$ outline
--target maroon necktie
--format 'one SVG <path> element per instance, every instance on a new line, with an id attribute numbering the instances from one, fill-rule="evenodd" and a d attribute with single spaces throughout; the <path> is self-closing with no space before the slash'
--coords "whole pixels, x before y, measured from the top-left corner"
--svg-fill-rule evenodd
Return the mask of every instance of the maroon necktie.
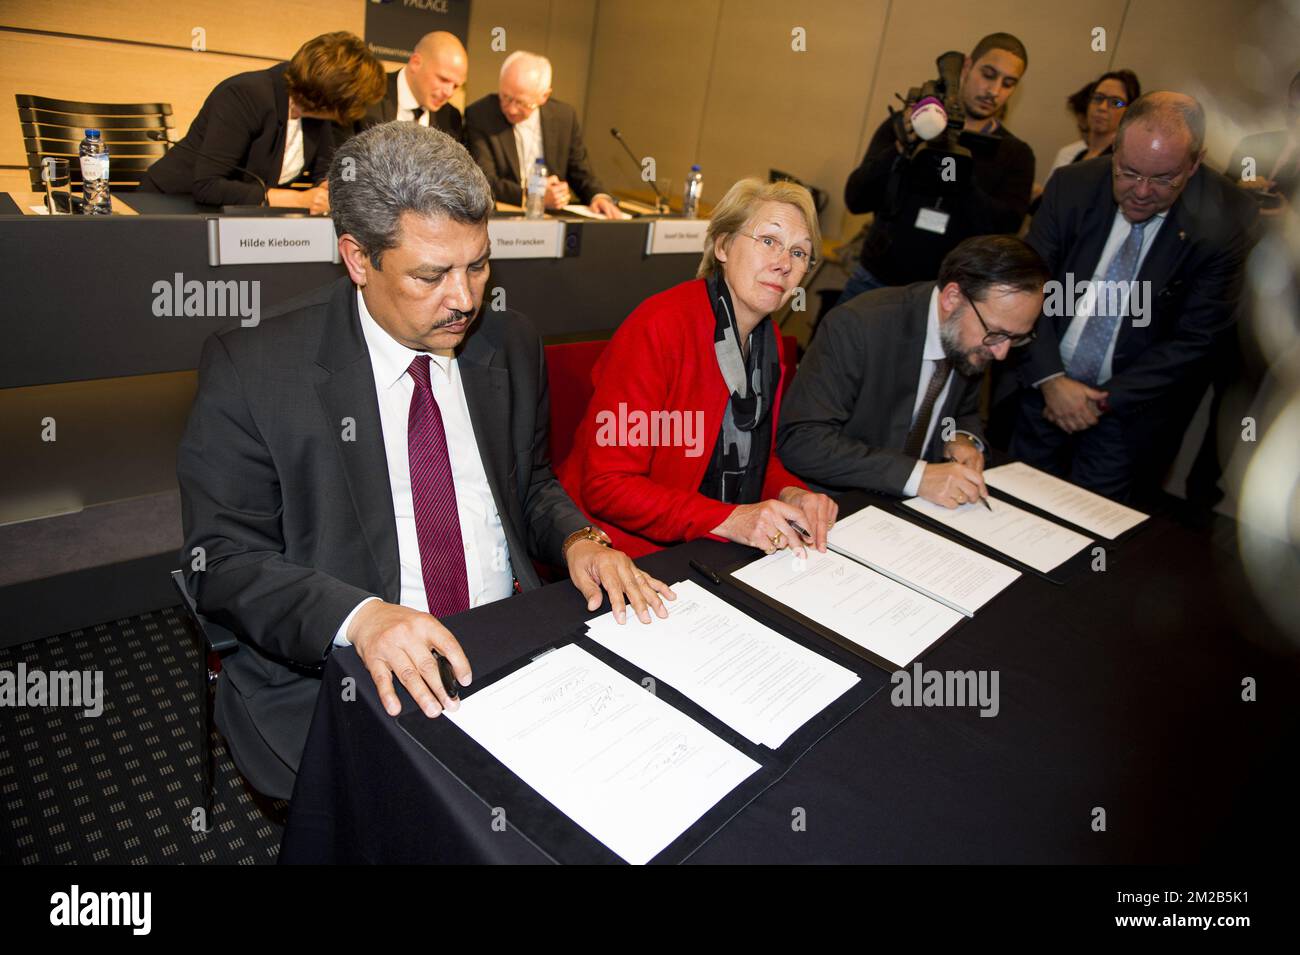
<path id="1" fill-rule="evenodd" d="M 407 369 L 415 383 L 408 418 L 408 450 L 414 511 L 423 580 L 430 613 L 438 618 L 468 609 L 470 605 L 465 559 L 454 484 L 445 431 L 440 411 L 432 392 L 430 377 L 430 356 L 423 355 L 416 358 Z"/>

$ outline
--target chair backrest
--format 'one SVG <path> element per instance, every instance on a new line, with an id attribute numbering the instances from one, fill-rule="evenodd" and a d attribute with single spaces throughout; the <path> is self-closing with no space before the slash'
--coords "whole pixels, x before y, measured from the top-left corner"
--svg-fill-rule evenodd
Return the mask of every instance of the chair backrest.
<path id="1" fill-rule="evenodd" d="M 575 436 L 594 391 L 591 379 L 591 371 L 607 344 L 606 340 L 549 345 L 545 348 L 550 394 L 550 443 L 552 468 L 557 469 L 572 450 Z M 780 337 L 783 363 L 782 392 L 787 391 L 794 375 L 797 359 L 797 338 L 785 335 Z"/>
<path id="2" fill-rule="evenodd" d="M 209 650 L 219 655 L 224 655 L 236 649 L 238 645 L 238 639 L 230 630 L 212 621 L 197 611 L 197 604 L 185 585 L 183 570 L 172 570 L 170 575 L 173 586 L 181 597 L 189 618 L 202 635 Z"/>
<path id="3" fill-rule="evenodd" d="M 575 436 L 587 406 L 594 392 L 591 377 L 592 368 L 606 347 L 607 340 L 549 345 L 545 347 L 550 397 L 550 446 L 552 467 L 557 469 L 572 450 Z"/>
<path id="4" fill-rule="evenodd" d="M 137 189 L 145 171 L 170 148 L 167 143 L 153 140 L 150 134 L 160 130 L 165 133 L 172 128 L 172 108 L 170 103 L 114 104 L 66 101 L 26 94 L 15 94 L 31 183 L 33 191 L 43 191 L 42 161 L 45 157 L 68 158 L 73 189 L 80 188 L 82 180 L 79 161 L 79 146 L 86 128 L 98 128 L 110 154 L 110 186 L 112 190 L 131 191 Z"/>

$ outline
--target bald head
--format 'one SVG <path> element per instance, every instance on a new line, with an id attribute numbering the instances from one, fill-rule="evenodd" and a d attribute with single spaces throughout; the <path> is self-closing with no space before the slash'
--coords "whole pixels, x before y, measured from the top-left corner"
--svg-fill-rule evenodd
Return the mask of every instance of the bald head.
<path id="1" fill-rule="evenodd" d="M 528 118 L 535 109 L 545 104 L 551 93 L 552 70 L 550 61 L 546 57 L 525 51 L 515 51 L 506 58 L 501 67 L 498 92 L 502 110 L 510 124 L 517 124 Z"/>
<path id="2" fill-rule="evenodd" d="M 458 38 L 449 32 L 439 31 L 426 34 L 418 42 L 406 68 L 407 82 L 416 98 L 424 109 L 431 113 L 435 112 L 448 102 L 458 89 L 464 85 L 468 72 L 468 59 L 466 51 Z"/>
<path id="3" fill-rule="evenodd" d="M 1204 148 L 1206 121 L 1204 110 L 1195 98 L 1186 94 L 1168 91 L 1157 91 L 1140 96 L 1129 105 L 1117 131 L 1116 144 L 1118 148 L 1128 130 L 1139 125 L 1158 132 L 1167 138 L 1182 137 L 1186 139 L 1190 153 L 1199 157 Z"/>

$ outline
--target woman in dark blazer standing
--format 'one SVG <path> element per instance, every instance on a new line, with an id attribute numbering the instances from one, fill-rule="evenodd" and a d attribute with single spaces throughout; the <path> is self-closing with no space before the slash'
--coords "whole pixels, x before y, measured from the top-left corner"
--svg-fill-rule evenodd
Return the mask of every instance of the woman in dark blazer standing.
<path id="1" fill-rule="evenodd" d="M 351 124 L 385 94 L 385 79 L 382 66 L 358 36 L 342 31 L 322 35 L 306 42 L 289 61 L 266 69 L 238 74 L 221 82 L 209 95 L 184 138 L 150 168 L 140 188 L 145 191 L 192 195 L 196 202 L 211 205 L 262 205 L 264 191 L 255 178 L 235 167 L 249 170 L 266 183 L 265 202 L 271 206 L 308 206 L 315 212 L 328 212 L 328 188 L 325 182 L 336 144 L 334 123 Z M 315 185 L 308 190 L 281 189 L 306 169 Z"/>

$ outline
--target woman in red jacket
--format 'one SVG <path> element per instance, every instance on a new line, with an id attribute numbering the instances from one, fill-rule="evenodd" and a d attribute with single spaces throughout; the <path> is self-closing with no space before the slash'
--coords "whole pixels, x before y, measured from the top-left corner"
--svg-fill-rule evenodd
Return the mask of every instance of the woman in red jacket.
<path id="1" fill-rule="evenodd" d="M 820 243 L 815 207 L 807 190 L 793 183 L 737 182 L 713 211 L 698 277 L 645 300 L 620 326 L 593 369 L 594 394 L 559 478 L 579 506 L 609 533 L 616 547 L 635 557 L 683 540 L 712 535 L 772 552 L 788 546 L 802 556 L 806 545 L 825 551 L 825 536 L 838 511 L 830 497 L 811 492 L 782 466 L 775 454 L 773 436 L 778 414 L 782 366 L 778 335 L 769 315 L 786 302 L 812 262 Z"/>

